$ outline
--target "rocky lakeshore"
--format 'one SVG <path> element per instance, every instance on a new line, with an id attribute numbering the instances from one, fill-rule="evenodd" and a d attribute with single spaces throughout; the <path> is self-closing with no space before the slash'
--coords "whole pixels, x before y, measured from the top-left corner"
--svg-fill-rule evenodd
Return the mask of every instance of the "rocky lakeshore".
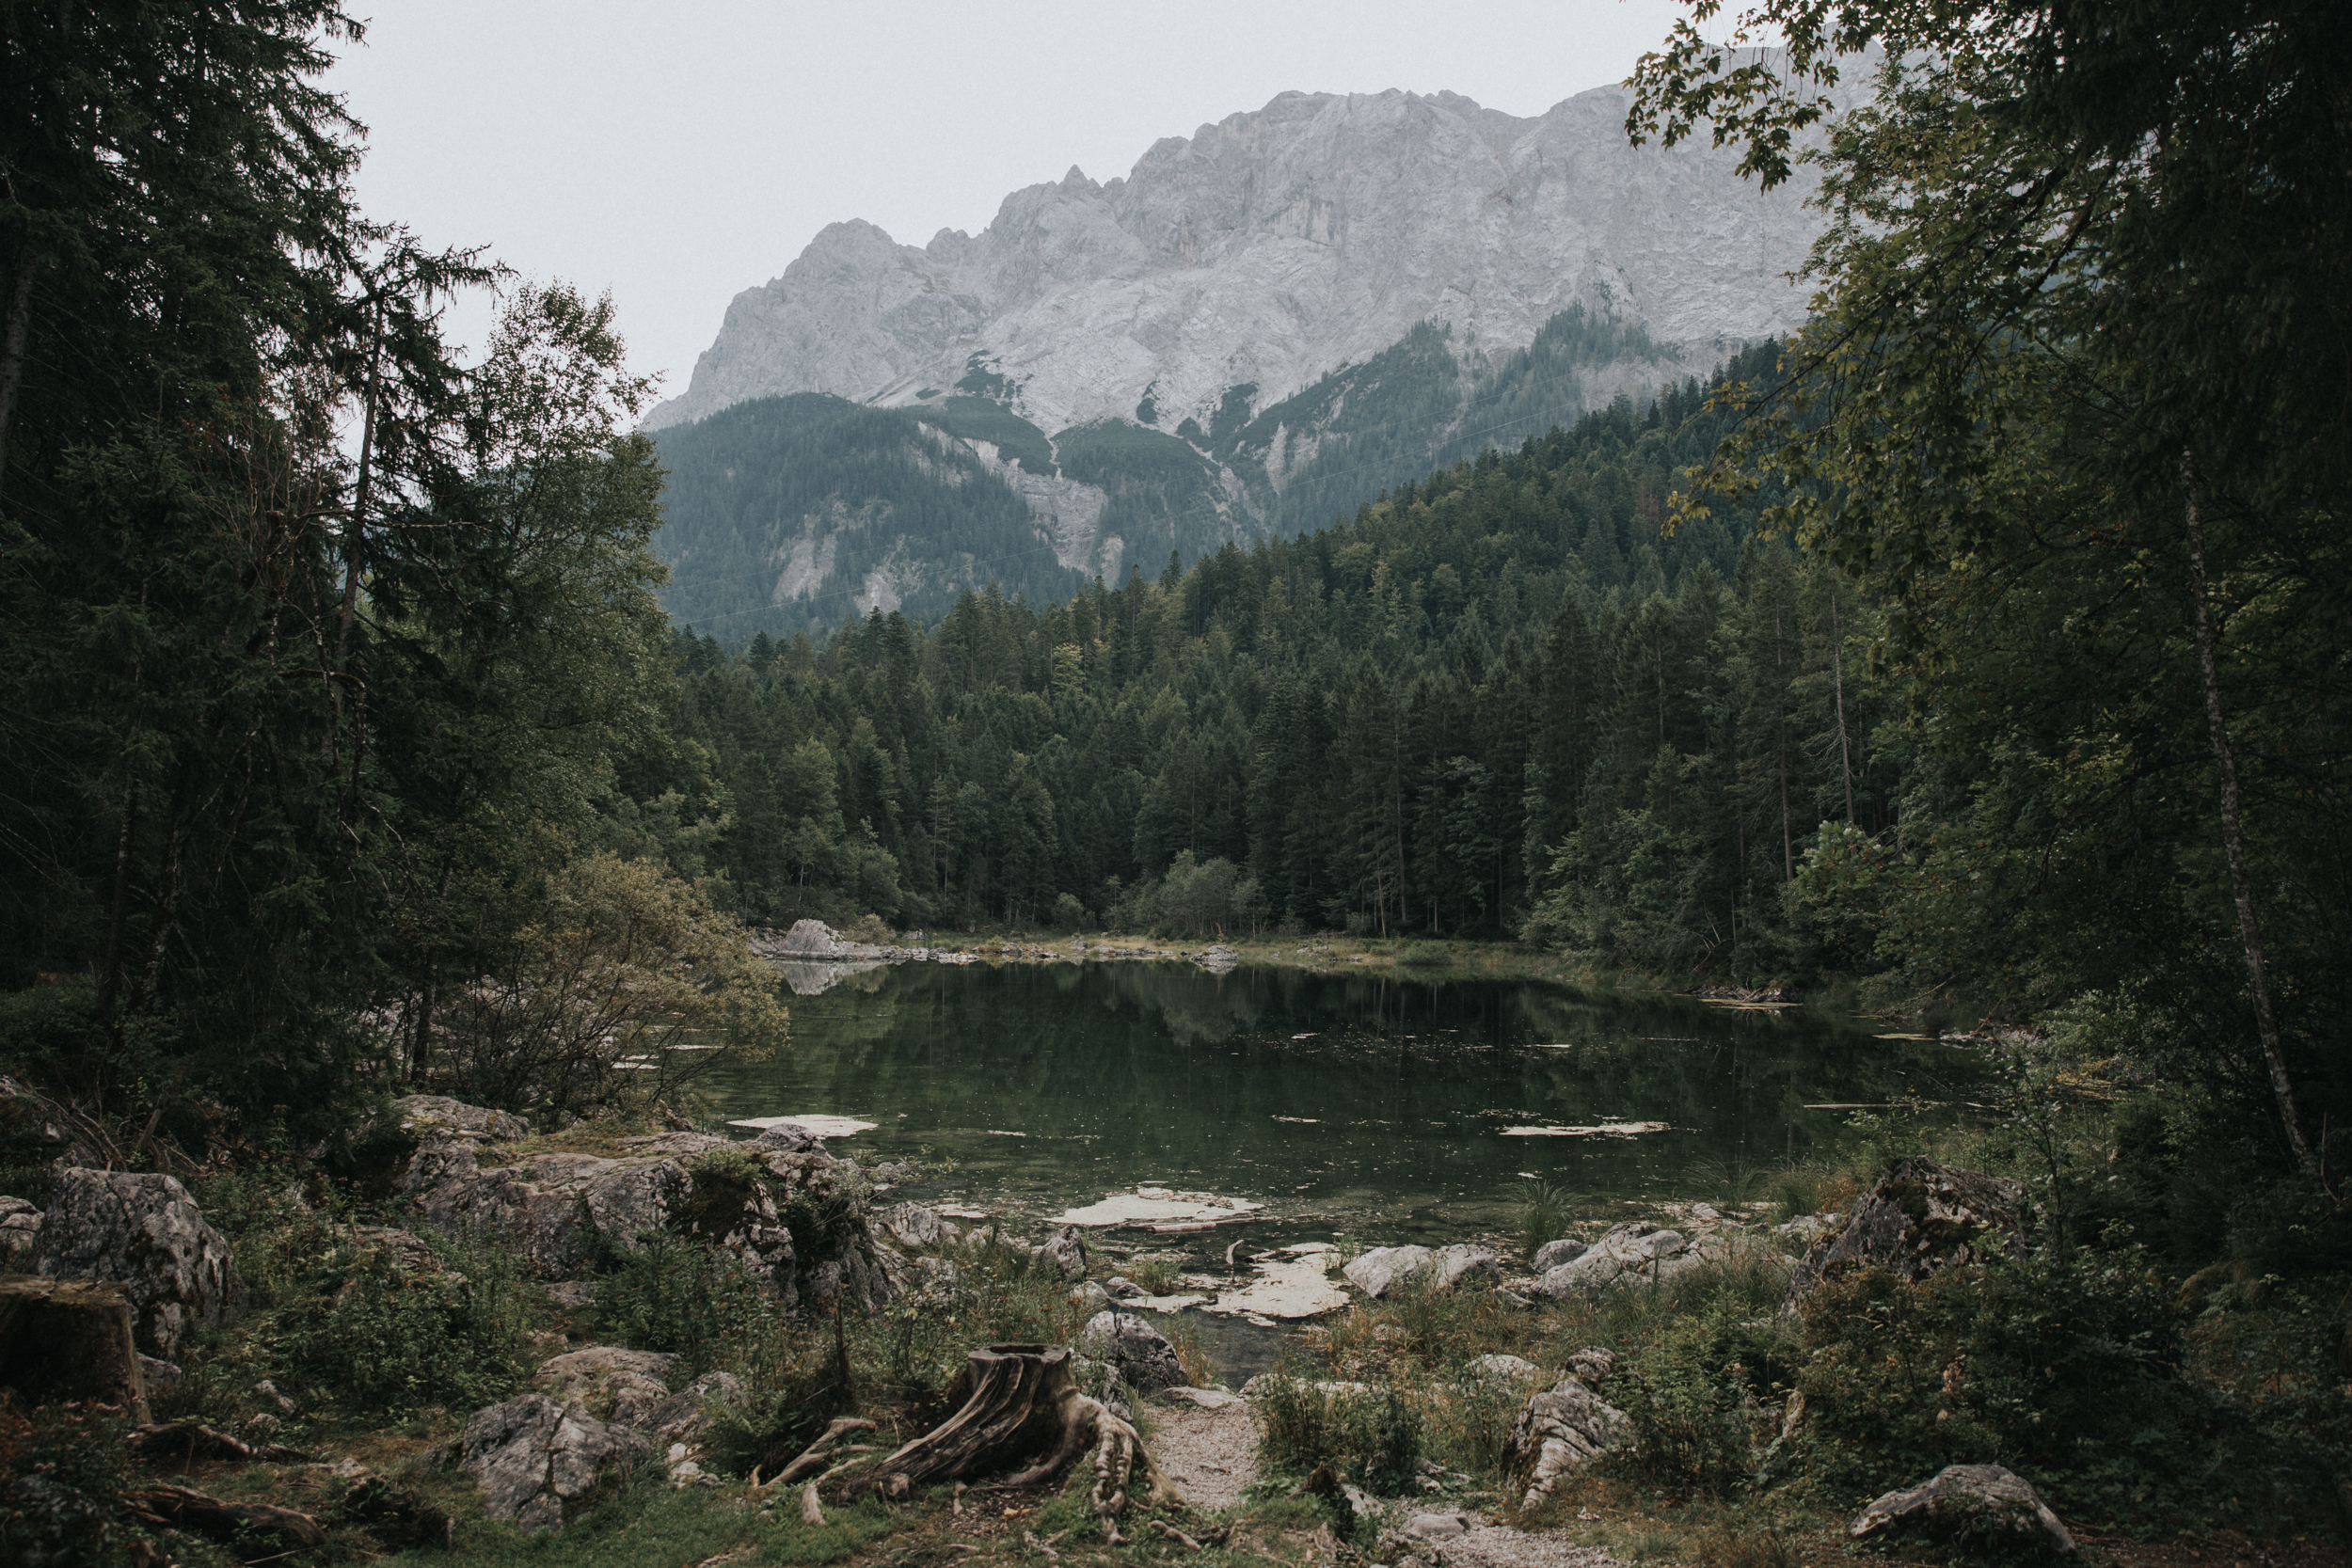
<path id="1" fill-rule="evenodd" d="M 1244 1201 L 1153 1189 L 1112 1197 L 1023 1239 L 993 1220 L 898 1198 L 906 1169 L 832 1156 L 814 1132 L 784 1123 L 745 1138 L 691 1129 L 548 1139 L 510 1115 L 437 1096 L 407 1096 L 337 1165 L 262 1193 L 199 1179 L 63 1167 L 45 1204 L 0 1198 L 0 1229 L 18 1273 L 0 1283 L 0 1385 L 39 1421 L 67 1410 L 114 1449 L 111 1518 L 171 1560 L 208 1562 L 207 1550 L 300 1559 L 336 1541 L 457 1552 L 509 1537 L 684 1517 L 748 1562 L 819 1533 L 944 1535 L 1007 1560 L 1139 1542 L 1173 1555 L 1216 1541 L 1270 1561 L 1606 1564 L 1631 1479 L 1664 1457 L 1659 1348 L 1738 1291 L 1753 1357 L 1790 1354 L 1844 1292 L 1918 1289 L 1985 1270 L 2037 1224 L 2018 1183 L 1910 1157 L 1835 1209 L 1773 1222 L 1753 1210 L 1691 1202 L 1522 1247 L 1482 1239 L 1440 1246 L 1169 1243 L 1163 1211 L 1248 1216 Z M 1826 1529 L 1856 1539 L 1995 1542 L 2026 1557 L 2072 1557 L 2077 1540 L 2025 1473 L 1990 1462 L 1928 1465 Z M 351 1397 L 367 1370 L 332 1364 L 305 1324 L 384 1330 L 421 1298 L 448 1359 L 465 1354 L 493 1298 L 508 1302 L 511 1333 L 485 1376 L 370 1410 Z M 968 1449 L 956 1434 L 1004 1397 L 991 1368 L 1031 1356 L 1064 1441 Z M 1729 1413 L 1758 1475 L 1789 1464 L 1833 1418 L 1799 1386 Z M 1190 1323 L 1218 1315 L 1285 1334 L 1276 1368 L 1231 1388 Z M 1965 1371 L 1947 1371 L 1939 1423 L 1966 1411 Z M 282 1259 L 294 1237 L 315 1253 L 290 1296 Z M 1006 1492 L 976 1516 L 965 1484 Z"/>

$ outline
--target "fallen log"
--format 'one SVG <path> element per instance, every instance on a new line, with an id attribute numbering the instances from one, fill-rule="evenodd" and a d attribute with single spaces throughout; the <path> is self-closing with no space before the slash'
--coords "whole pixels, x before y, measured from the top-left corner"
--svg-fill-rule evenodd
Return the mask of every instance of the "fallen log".
<path id="1" fill-rule="evenodd" d="M 271 1505 L 217 1498 L 177 1485 L 155 1484 L 122 1492 L 122 1502 L 148 1522 L 191 1531 L 226 1541 L 263 1534 L 273 1536 L 288 1550 L 324 1545 L 327 1534 L 315 1517 Z"/>
<path id="2" fill-rule="evenodd" d="M 973 1352 L 947 1394 L 961 1404 L 946 1421 L 881 1459 L 843 1465 L 818 1481 L 836 1501 L 872 1493 L 892 1499 L 907 1497 L 914 1487 L 938 1480 L 962 1481 L 1010 1471 L 991 1484 L 998 1488 L 1028 1487 L 1057 1478 L 1090 1446 L 1095 1451 L 1094 1507 L 1111 1544 L 1123 1541 L 1114 1522 L 1136 1492 L 1152 1500 L 1177 1496 L 1144 1449 L 1136 1429 L 1078 1390 L 1071 1374 L 1069 1348 L 1036 1344 L 995 1344 Z"/>

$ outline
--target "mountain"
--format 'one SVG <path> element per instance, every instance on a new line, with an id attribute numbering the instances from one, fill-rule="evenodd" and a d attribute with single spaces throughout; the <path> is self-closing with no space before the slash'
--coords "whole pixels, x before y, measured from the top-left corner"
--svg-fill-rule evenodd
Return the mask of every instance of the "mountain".
<path id="1" fill-rule="evenodd" d="M 1802 320 L 1805 296 L 1788 282 L 1819 229 L 1798 188 L 1764 193 L 1738 178 L 1730 155 L 1702 145 L 1629 147 L 1621 87 L 1580 93 L 1533 119 L 1509 117 L 1454 94 L 1288 94 L 1149 150 L 1127 178 L 1100 185 L 1080 172 L 1012 194 L 979 236 L 946 230 L 918 249 L 860 221 L 828 227 L 777 279 L 738 296 L 685 392 L 648 419 L 677 480 L 660 545 L 676 571 L 672 613 L 731 636 L 830 624 L 878 605 L 936 618 L 957 592 L 987 580 L 1044 597 L 1236 539 L 1290 534 L 1327 523 L 1390 484 L 1479 445 L 1518 443 L 1613 397 L 1706 373 L 1741 345 L 1788 331 Z M 865 457 L 782 474 L 854 428 Z M 1006 529 L 1007 497 L 1027 510 L 1026 528 Z"/>

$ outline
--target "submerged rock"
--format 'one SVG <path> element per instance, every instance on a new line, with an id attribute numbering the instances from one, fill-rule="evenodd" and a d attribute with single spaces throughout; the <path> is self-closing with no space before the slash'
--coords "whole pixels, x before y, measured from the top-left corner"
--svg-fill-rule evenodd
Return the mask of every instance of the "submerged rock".
<path id="1" fill-rule="evenodd" d="M 136 1345 L 150 1354 L 168 1360 L 190 1331 L 217 1322 L 223 1310 L 242 1304 L 243 1292 L 230 1245 L 206 1221 L 184 1187 L 170 1175 L 75 1169 L 63 1171 L 32 1246 L 33 1273 L 55 1280 L 91 1279 L 115 1284 L 131 1306 Z"/>
<path id="2" fill-rule="evenodd" d="M 2021 1183 L 1975 1172 L 1949 1169 L 1924 1156 L 1898 1159 L 1856 1204 L 1841 1230 L 1817 1241 L 1792 1272 L 1787 1301 L 1791 1308 L 1815 1283 L 1854 1268 L 1885 1267 L 1906 1280 L 1916 1281 L 1944 1267 L 1979 1261 L 1988 1256 L 1988 1245 L 2017 1245 L 2023 1241 L 2024 1197 Z"/>
<path id="3" fill-rule="evenodd" d="M 465 1424 L 459 1467 L 479 1482 L 486 1513 L 493 1518 L 509 1519 L 529 1532 L 560 1528 L 567 1508 L 625 1473 L 650 1452 L 646 1442 L 627 1428 L 571 1412 L 545 1396 L 532 1393 L 475 1412 Z"/>
<path id="4" fill-rule="evenodd" d="M 1920 1485 L 1885 1494 L 1864 1509 L 1849 1528 L 1853 1540 L 1879 1535 L 1911 1535 L 2000 1551 L 2020 1551 L 2042 1556 L 2072 1556 L 2076 1546 L 2069 1532 L 2024 1479 L 1997 1465 L 1952 1465 Z"/>

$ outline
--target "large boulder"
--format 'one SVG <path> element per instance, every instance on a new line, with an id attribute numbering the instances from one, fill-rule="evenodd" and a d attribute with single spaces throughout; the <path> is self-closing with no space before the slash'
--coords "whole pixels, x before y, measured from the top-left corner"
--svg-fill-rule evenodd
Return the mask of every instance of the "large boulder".
<path id="1" fill-rule="evenodd" d="M 1869 1191 L 1857 1200 L 1845 1225 L 1834 1235 L 1818 1240 L 1792 1271 L 1787 1302 L 1793 1307 L 1817 1281 L 1854 1269 L 1882 1266 L 1913 1282 L 1947 1266 L 1982 1261 L 1991 1248 L 2022 1243 L 2025 1209 L 2022 1184 L 2015 1181 L 1946 1167 L 1923 1156 L 1895 1160 Z"/>
<path id="2" fill-rule="evenodd" d="M 961 1243 L 962 1229 L 926 1205 L 905 1201 L 879 1210 L 873 1216 L 873 1227 L 884 1239 L 908 1251 L 930 1251 Z"/>
<path id="3" fill-rule="evenodd" d="M 493 1518 L 509 1519 L 529 1532 L 560 1528 L 568 1508 L 623 1475 L 650 1453 L 647 1444 L 630 1429 L 571 1411 L 542 1395 L 530 1394 L 476 1411 L 465 1424 L 459 1467 L 479 1482 L 486 1513 Z"/>
<path id="4" fill-rule="evenodd" d="M 1430 1268 L 1434 1257 L 1428 1248 L 1415 1245 L 1371 1249 L 1348 1262 L 1341 1273 L 1370 1299 L 1379 1300 L 1401 1282 Z"/>
<path id="5" fill-rule="evenodd" d="M 680 1359 L 674 1355 L 595 1345 L 554 1357 L 541 1365 L 533 1378 L 534 1386 L 564 1404 L 570 1415 L 583 1415 L 656 1436 L 665 1443 L 696 1439 L 707 1423 L 704 1408 L 707 1401 L 740 1398 L 745 1385 L 730 1372 L 707 1372 L 675 1393 L 667 1387 Z"/>
<path id="6" fill-rule="evenodd" d="M 1850 1537 L 1914 1536 L 1999 1552 L 2044 1556 L 2073 1556 L 2076 1546 L 2069 1532 L 2024 1479 L 1997 1465 L 1952 1465 L 1920 1485 L 1885 1494 L 1866 1507 L 1850 1527 Z"/>
<path id="7" fill-rule="evenodd" d="M 184 1187 L 169 1175 L 72 1168 L 62 1172 L 32 1248 L 33 1272 L 52 1279 L 97 1279 L 117 1285 L 131 1307 L 136 1343 L 143 1352 L 168 1360 L 193 1329 L 217 1322 L 224 1310 L 242 1304 L 243 1292 L 229 1243 L 206 1221 Z"/>
<path id="8" fill-rule="evenodd" d="M 729 1255 L 787 1307 L 841 1295 L 866 1307 L 885 1304 L 898 1293 L 882 1268 L 870 1227 L 857 1167 L 825 1155 L 820 1141 L 797 1129 L 776 1128 L 747 1143 L 685 1131 L 628 1142 L 629 1153 L 612 1157 L 565 1151 L 520 1155 L 501 1147 L 520 1132 L 516 1119 L 430 1096 L 397 1102 L 419 1142 L 399 1180 L 435 1227 L 449 1231 L 471 1230 L 499 1237 L 540 1276 L 558 1280 L 576 1275 L 603 1249 L 633 1250 L 646 1232 L 669 1231 L 700 1241 Z"/>
<path id="9" fill-rule="evenodd" d="M 1661 1228 L 1646 1221 L 1621 1223 L 1571 1259 L 1549 1269 L 1530 1289 L 1535 1293 L 1556 1300 L 1577 1293 L 1603 1293 L 1630 1285 L 1652 1285 L 1698 1263 L 1701 1256 L 1679 1232 Z"/>
<path id="10" fill-rule="evenodd" d="M 1548 1390 L 1529 1397 L 1516 1420 L 1510 1441 L 1510 1469 L 1529 1478 L 1521 1507 L 1532 1508 L 1553 1489 L 1562 1475 L 1588 1465 L 1629 1437 L 1629 1422 L 1623 1413 L 1600 1401 L 1581 1376 L 1571 1372 Z M 1575 1358 L 1590 1368 L 1606 1365 L 1589 1351 Z"/>
<path id="11" fill-rule="evenodd" d="M 1135 1314 L 1106 1310 L 1096 1313 L 1084 1326 L 1077 1348 L 1086 1355 L 1113 1367 L 1126 1383 L 1145 1394 L 1189 1384 L 1171 1343 L 1144 1319 Z"/>

